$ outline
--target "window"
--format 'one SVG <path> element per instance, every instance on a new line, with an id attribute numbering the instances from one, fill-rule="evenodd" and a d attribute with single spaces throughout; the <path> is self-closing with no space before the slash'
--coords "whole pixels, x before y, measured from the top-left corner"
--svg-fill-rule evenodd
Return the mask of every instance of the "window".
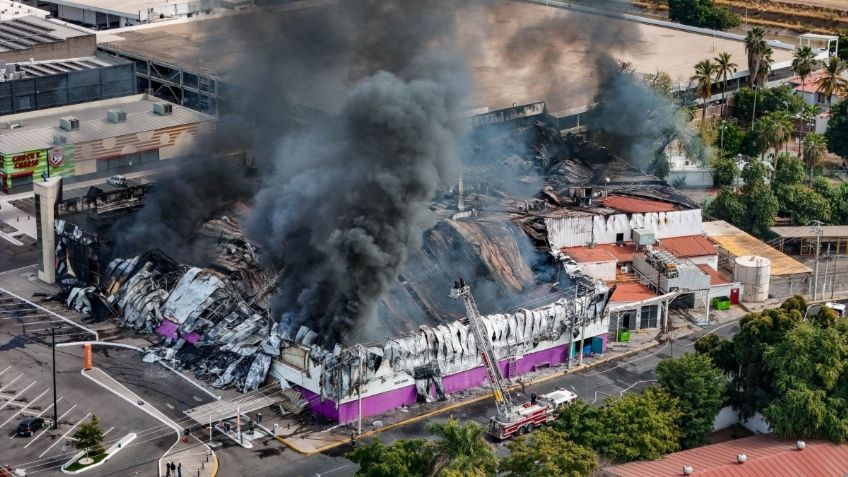
<path id="1" fill-rule="evenodd" d="M 642 307 L 641 311 L 640 322 L 640 328 L 656 328 L 658 325 L 659 305 L 653 305 L 651 306 L 646 306 Z"/>

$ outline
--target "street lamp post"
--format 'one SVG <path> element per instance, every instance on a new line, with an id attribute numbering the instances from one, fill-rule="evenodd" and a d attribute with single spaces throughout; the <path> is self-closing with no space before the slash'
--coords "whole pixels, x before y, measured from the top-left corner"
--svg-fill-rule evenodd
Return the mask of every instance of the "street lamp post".
<path id="1" fill-rule="evenodd" d="M 723 144 L 723 138 L 726 125 L 726 121 L 722 118 L 720 125 L 720 150 L 722 157 L 724 153 Z"/>
<path id="2" fill-rule="evenodd" d="M 55 328 L 51 328 L 52 359 L 52 370 L 53 392 L 53 429 L 58 429 L 58 420 L 57 399 L 56 376 L 56 356 L 55 333 Z"/>

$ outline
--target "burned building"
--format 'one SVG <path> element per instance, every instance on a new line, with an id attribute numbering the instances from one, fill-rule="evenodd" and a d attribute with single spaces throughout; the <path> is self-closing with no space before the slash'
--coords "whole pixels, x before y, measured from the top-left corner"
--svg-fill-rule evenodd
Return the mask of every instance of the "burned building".
<path id="1" fill-rule="evenodd" d="M 270 377 L 303 394 L 314 412 L 342 423 L 356 418 L 361 397 L 363 415 L 372 415 L 415 402 L 442 398 L 485 383 L 485 372 L 461 305 L 447 296 L 451 282 L 462 276 L 472 285 L 504 376 L 510 377 L 566 362 L 577 354 L 605 353 L 610 325 L 606 307 L 615 286 L 566 269 L 553 260 L 550 245 L 559 243 L 557 224 L 546 220 L 574 209 L 570 193 L 578 186 L 648 191 L 658 196 L 675 195 L 674 190 L 608 151 L 575 137 L 561 137 L 542 103 L 476 116 L 473 142 L 460 182 L 440 192 L 428 205 L 437 223 L 424 233 L 420 249 L 412 251 L 388 291 L 379 299 L 374 315 L 361 321 L 347 342 L 324 347 L 319 331 L 306 325 L 295 327 L 272 315 L 269 297 L 287 270 L 269 270 L 262 260 L 262 251 L 247 239 L 236 216 L 216 217 L 196 229 L 197 239 L 211 242 L 215 251 L 204 266 L 179 264 L 162 252 L 150 251 L 134 257 L 115 258 L 99 268 L 96 281 L 71 289 L 67 304 L 81 310 L 101 307 L 113 313 L 121 324 L 159 338 L 160 342 L 149 350 L 146 360 L 164 359 L 215 386 L 252 390 Z"/>

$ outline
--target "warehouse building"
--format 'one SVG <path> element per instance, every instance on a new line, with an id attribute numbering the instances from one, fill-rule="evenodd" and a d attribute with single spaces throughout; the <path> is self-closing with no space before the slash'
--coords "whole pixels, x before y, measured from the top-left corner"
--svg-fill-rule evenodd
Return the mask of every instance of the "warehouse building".
<path id="1" fill-rule="evenodd" d="M 210 115 L 142 95 L 134 95 L 82 104 L 9 115 L 3 118 L 16 127 L 8 129 L 0 129 L 0 181 L 3 191 L 7 193 L 45 176 L 62 176 L 109 175 L 130 170 L 140 165 L 185 154 L 197 136 L 214 133 L 214 118 Z"/>
<path id="2" fill-rule="evenodd" d="M 134 63 L 107 55 L 99 54 L 89 57 L 16 63 L 0 63 L 0 115 L 11 114 L 132 95 L 135 91 Z M 5 121 L 3 127 L 15 127 L 13 122 Z"/>
<path id="3" fill-rule="evenodd" d="M 0 31 L 4 32 L 0 40 L 0 60 L 9 63 L 86 57 L 93 56 L 96 50 L 96 37 L 94 33 L 74 26 L 45 19 L 33 14 L 0 21 Z"/>
<path id="4" fill-rule="evenodd" d="M 118 28 L 147 23 L 168 19 L 186 18 L 210 12 L 214 8 L 246 3 L 245 1 L 227 0 L 123 0 L 119 1 L 111 0 L 44 0 L 51 12 L 56 16 L 64 20 L 100 29 Z"/>
<path id="5" fill-rule="evenodd" d="M 706 234 L 718 246 L 720 267 L 734 274 L 734 279 L 744 284 L 746 279 L 738 274 L 746 269 L 740 261 L 762 263 L 768 268 L 763 279 L 768 283 L 764 283 L 765 294 L 780 298 L 787 297 L 797 294 L 806 294 L 811 292 L 812 269 L 789 256 L 730 224 L 724 221 L 703 222 L 703 227 Z M 746 284 L 746 294 L 749 288 Z"/>

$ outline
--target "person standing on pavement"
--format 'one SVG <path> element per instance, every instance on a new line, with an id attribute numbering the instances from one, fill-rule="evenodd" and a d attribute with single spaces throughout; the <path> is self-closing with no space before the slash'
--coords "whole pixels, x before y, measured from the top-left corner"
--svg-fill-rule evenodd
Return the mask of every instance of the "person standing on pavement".
<path id="1" fill-rule="evenodd" d="M 166 465 L 166 477 L 170 477 L 171 475 L 171 465 L 173 465 L 169 462 L 167 462 Z"/>
<path id="2" fill-rule="evenodd" d="M 182 477 L 181 463 L 179 463 L 177 467 L 177 477 Z"/>
<path id="3" fill-rule="evenodd" d="M 176 476 L 177 466 L 172 461 L 170 465 L 171 469 L 171 470 L 174 476 Z"/>

